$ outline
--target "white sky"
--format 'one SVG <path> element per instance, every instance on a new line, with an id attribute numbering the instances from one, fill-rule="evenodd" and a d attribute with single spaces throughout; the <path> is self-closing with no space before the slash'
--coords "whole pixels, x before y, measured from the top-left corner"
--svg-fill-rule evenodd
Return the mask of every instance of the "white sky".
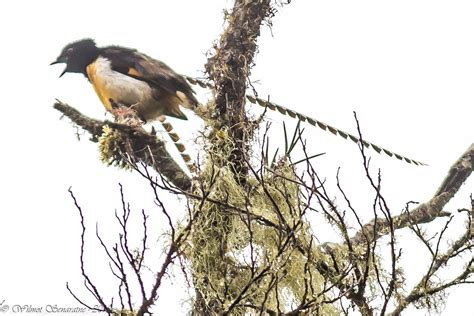
<path id="1" fill-rule="evenodd" d="M 103 165 L 98 159 L 97 147 L 85 137 L 77 141 L 74 128 L 52 108 L 55 98 L 71 104 L 86 114 L 100 119 L 104 118 L 104 109 L 87 81 L 79 75 L 66 75 L 58 80 L 62 66 L 49 67 L 65 44 L 86 37 L 95 38 L 99 45 L 116 44 L 135 48 L 165 62 L 179 72 L 200 77 L 206 58 L 205 54 L 223 29 L 223 7 L 232 3 L 212 0 L 190 1 L 38 1 L 0 1 L 0 32 L 2 40 L 0 59 L 3 63 L 2 92 L 3 119 L 0 128 L 2 149 L 0 168 L 0 249 L 3 255 L 0 265 L 0 303 L 39 306 L 50 304 L 66 307 L 79 306 L 64 289 L 66 280 L 83 295 L 78 261 L 80 234 L 79 217 L 67 193 L 71 185 L 83 207 L 92 235 L 95 221 L 113 237 L 113 211 L 119 205 L 118 182 L 122 183 L 136 211 L 144 208 L 153 213 L 151 193 L 144 181 L 134 174 Z M 252 77 L 261 96 L 347 131 L 355 132 L 352 111 L 357 111 L 366 139 L 405 155 L 428 163 L 430 167 L 416 167 L 373 153 L 373 166 L 382 168 L 385 193 L 394 213 L 400 211 L 408 200 L 425 201 L 434 193 L 451 165 L 473 141 L 474 89 L 474 3 L 470 1 L 411 1 L 294 1 L 275 16 L 272 32 L 266 27 L 259 41 L 260 49 Z M 370 210 L 356 146 L 307 125 L 306 132 L 312 153 L 327 152 L 317 163 L 320 172 L 331 184 L 338 166 L 342 166 L 342 180 L 364 218 L 370 219 Z M 183 313 L 186 309 L 179 306 L 186 297 L 179 279 L 161 289 L 157 312 Z M 448 301 L 444 315 L 468 315 L 466 300 L 473 288 L 463 287 L 456 290 Z M 87 262 L 98 279 L 105 278 L 102 254 L 91 235 Z M 413 283 L 427 264 L 420 259 L 420 250 L 408 247 L 404 248 Z M 201 124 L 196 117 L 188 122 L 173 121 L 190 148 Z M 468 205 L 474 182 L 470 179 L 448 208 L 449 212 Z M 282 116 L 271 114 L 275 132 L 273 139 L 275 146 L 280 145 Z M 157 223 L 156 237 L 167 227 Z M 209 94 L 199 90 L 199 96 L 202 102 Z M 458 232 L 464 227 L 458 222 Z"/>

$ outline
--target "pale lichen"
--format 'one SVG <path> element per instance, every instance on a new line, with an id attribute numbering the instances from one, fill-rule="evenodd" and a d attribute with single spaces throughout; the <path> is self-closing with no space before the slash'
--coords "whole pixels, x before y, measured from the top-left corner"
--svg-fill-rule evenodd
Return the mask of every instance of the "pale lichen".
<path id="1" fill-rule="evenodd" d="M 113 165 L 123 169 L 130 169 L 129 163 L 124 159 L 123 152 L 124 141 L 118 132 L 109 126 L 104 124 L 102 134 L 99 138 L 99 144 L 100 160 L 109 166 Z"/>

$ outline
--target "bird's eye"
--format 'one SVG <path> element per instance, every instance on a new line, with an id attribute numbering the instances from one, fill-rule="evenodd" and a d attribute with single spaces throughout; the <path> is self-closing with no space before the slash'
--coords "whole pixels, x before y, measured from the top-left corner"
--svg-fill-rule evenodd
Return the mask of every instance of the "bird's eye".
<path id="1" fill-rule="evenodd" d="M 68 55 L 72 53 L 74 49 L 71 47 L 66 50 L 66 54 Z"/>

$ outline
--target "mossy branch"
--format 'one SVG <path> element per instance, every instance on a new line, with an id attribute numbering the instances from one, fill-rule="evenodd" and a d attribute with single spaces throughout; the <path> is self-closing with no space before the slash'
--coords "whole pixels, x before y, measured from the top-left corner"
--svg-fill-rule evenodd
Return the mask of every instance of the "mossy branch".
<path id="1" fill-rule="evenodd" d="M 229 171 L 231 178 L 235 180 L 237 187 L 245 187 L 249 180 L 247 162 L 249 155 L 249 143 L 257 126 L 250 124 L 245 112 L 245 96 L 248 79 L 257 47 L 256 41 L 259 35 L 262 22 L 272 14 L 271 0 L 252 1 L 246 0 L 235 0 L 232 12 L 226 16 L 227 26 L 206 65 L 206 70 L 214 84 L 214 99 L 215 119 L 209 122 L 216 135 L 221 135 L 210 140 L 210 153 L 214 153 L 214 162 L 212 156 L 206 168 L 212 175 L 215 169 Z M 236 308 L 238 301 L 226 307 L 225 301 L 239 292 L 245 287 L 241 281 L 229 287 L 227 282 L 220 282 L 227 279 L 231 270 L 239 276 L 238 270 L 225 260 L 225 256 L 231 244 L 230 238 L 232 234 L 233 224 L 235 217 L 229 216 L 221 206 L 204 203 L 197 203 L 195 207 L 200 208 L 201 214 L 198 226 L 201 228 L 193 233 L 193 244 L 200 246 L 190 255 L 194 257 L 192 261 L 193 276 L 196 288 L 196 300 L 193 313 L 197 315 L 208 314 L 221 314 L 228 308 L 228 313 Z M 237 279 L 246 279 L 244 274 Z M 206 251 L 202 251 L 205 245 Z"/>
<path id="2" fill-rule="evenodd" d="M 394 229 L 400 229 L 411 225 L 431 222 L 437 218 L 441 217 L 450 216 L 448 212 L 443 211 L 443 207 L 448 203 L 472 173 L 474 168 L 474 144 L 471 144 L 467 150 L 454 164 L 448 172 L 448 174 L 435 194 L 430 200 L 420 205 L 414 209 L 398 216 L 393 217 Z M 389 233 L 389 223 L 386 219 L 380 218 L 375 221 L 374 220 L 364 225 L 360 231 L 352 238 L 352 242 L 357 245 L 365 244 L 367 242 L 372 242 L 372 240 L 377 239 Z"/>
<path id="3" fill-rule="evenodd" d="M 58 100 L 54 103 L 53 107 L 71 120 L 75 124 L 91 134 L 91 141 L 98 142 L 107 130 L 112 131 L 116 140 L 114 143 L 116 147 L 110 150 L 114 150 L 113 156 L 119 155 L 125 161 L 132 163 L 137 163 L 139 162 L 152 167 L 161 174 L 179 189 L 186 191 L 191 188 L 191 179 L 179 166 L 166 149 L 163 141 L 159 140 L 156 136 L 149 133 L 139 126 L 133 126 L 112 122 L 93 119 L 84 115 L 74 108 L 69 105 Z"/>
<path id="4" fill-rule="evenodd" d="M 243 0 L 236 0 L 232 11 L 227 17 L 228 25 L 219 40 L 219 44 L 214 47 L 215 52 L 213 56 L 209 58 L 205 67 L 209 77 L 214 83 L 216 118 L 215 128 L 227 130 L 231 140 L 234 144 L 234 149 L 228 154 L 232 167 L 239 182 L 244 183 L 248 172 L 245 161 L 247 160 L 249 148 L 248 144 L 256 126 L 252 127 L 248 122 L 245 112 L 246 91 L 248 78 L 253 64 L 253 59 L 257 50 L 257 39 L 260 34 L 260 28 L 264 20 L 273 14 L 270 0 L 253 1 Z M 216 144 L 216 147 L 226 148 L 225 144 Z"/>

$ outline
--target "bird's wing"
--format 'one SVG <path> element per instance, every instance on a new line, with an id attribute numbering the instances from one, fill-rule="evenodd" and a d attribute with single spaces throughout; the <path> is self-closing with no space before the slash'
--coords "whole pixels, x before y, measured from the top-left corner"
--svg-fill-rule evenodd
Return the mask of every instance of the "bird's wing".
<path id="1" fill-rule="evenodd" d="M 199 105 L 194 95 L 194 91 L 185 79 L 174 71 L 164 63 L 139 52 L 135 50 L 117 46 L 110 46 L 103 49 L 101 54 L 111 61 L 112 69 L 121 73 L 146 82 L 153 88 L 158 89 L 158 94 L 162 91 L 176 96 L 183 101 L 183 106 L 190 108 Z"/>

